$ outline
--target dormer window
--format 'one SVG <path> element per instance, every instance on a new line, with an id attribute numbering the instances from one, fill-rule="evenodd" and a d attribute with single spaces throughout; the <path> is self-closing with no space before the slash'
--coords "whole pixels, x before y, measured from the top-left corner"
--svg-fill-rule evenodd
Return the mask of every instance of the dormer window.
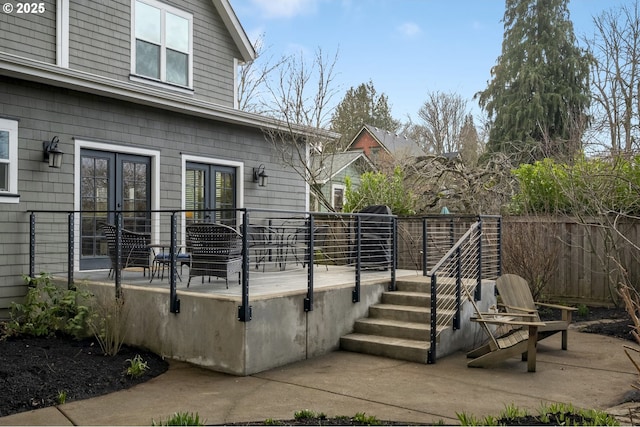
<path id="1" fill-rule="evenodd" d="M 133 5 L 132 44 L 132 75 L 139 77 L 188 88 L 192 86 L 192 44 L 193 22 L 192 15 L 165 4 L 152 0 L 134 0 Z"/>

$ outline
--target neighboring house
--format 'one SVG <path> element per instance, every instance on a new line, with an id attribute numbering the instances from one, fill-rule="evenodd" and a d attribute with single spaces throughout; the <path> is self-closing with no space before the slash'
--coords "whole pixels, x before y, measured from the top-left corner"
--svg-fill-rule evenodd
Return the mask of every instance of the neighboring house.
<path id="1" fill-rule="evenodd" d="M 7 12 L 0 14 L 0 239 L 0 313 L 27 291 L 21 276 L 29 271 L 29 210 L 81 211 L 76 223 L 75 268 L 81 270 L 110 267 L 99 225 L 105 218 L 89 211 L 131 209 L 141 210 L 257 207 L 306 210 L 309 197 L 308 185 L 291 169 L 282 167 L 271 143 L 265 140 L 264 130 L 278 126 L 272 119 L 235 110 L 237 65 L 255 58 L 254 51 L 228 0 L 111 0 L 107 2 L 59 0 L 43 0 L 29 13 Z M 126 227 L 159 233 L 168 231 L 151 224 L 153 216 L 124 218 Z M 64 152 L 60 169 L 43 162 L 44 146 Z M 262 167 L 270 175 L 267 188 L 253 181 L 253 170 Z"/>
<path id="2" fill-rule="evenodd" d="M 369 171 L 376 170 L 375 166 L 368 159 L 363 152 L 354 150 L 340 153 L 336 153 L 329 155 L 320 155 L 312 156 L 312 160 L 313 170 L 316 174 L 316 180 L 317 187 L 316 191 L 329 201 L 334 211 L 341 212 L 345 201 L 346 177 L 350 178 L 354 188 L 358 188 L 360 181 L 360 177 L 364 172 Z M 311 209 L 326 212 L 327 208 L 321 203 L 317 199 L 312 192 L 311 205 Z"/>
<path id="3" fill-rule="evenodd" d="M 365 124 L 354 137 L 348 146 L 346 150 L 361 150 L 374 164 L 378 164 L 392 162 L 402 162 L 410 158 L 421 156 L 425 154 L 418 144 L 414 141 L 404 136 L 400 135 L 369 125 Z"/>

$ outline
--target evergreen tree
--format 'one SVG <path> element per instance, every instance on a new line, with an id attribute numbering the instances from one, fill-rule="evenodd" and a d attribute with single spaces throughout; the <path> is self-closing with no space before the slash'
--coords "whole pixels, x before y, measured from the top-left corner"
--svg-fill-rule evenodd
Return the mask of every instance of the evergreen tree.
<path id="1" fill-rule="evenodd" d="M 338 144 L 337 149 L 344 149 L 364 124 L 371 125 L 392 132 L 396 132 L 400 126 L 400 122 L 394 119 L 391 115 L 391 110 L 388 104 L 388 100 L 386 95 L 382 94 L 378 96 L 372 81 L 360 85 L 356 88 L 351 87 L 346 93 L 343 99 L 337 106 L 332 116 L 330 126 L 331 130 L 341 134 L 341 140 Z"/>
<path id="2" fill-rule="evenodd" d="M 504 36 L 501 54 L 491 72 L 492 78 L 487 88 L 476 95 L 482 108 L 486 111 L 492 123 L 488 145 L 488 152 L 504 152 L 514 155 L 517 162 L 530 162 L 544 157 L 569 158 L 580 148 L 580 140 L 586 126 L 586 112 L 589 106 L 589 61 L 587 56 L 576 44 L 572 23 L 569 17 L 568 0 L 506 0 L 506 8 L 504 16 Z"/>

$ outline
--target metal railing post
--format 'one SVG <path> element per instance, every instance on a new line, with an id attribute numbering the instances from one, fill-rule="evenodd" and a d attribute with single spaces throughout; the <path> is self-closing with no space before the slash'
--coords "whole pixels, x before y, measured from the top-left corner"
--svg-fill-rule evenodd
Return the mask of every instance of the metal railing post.
<path id="1" fill-rule="evenodd" d="M 307 296 L 304 301 L 304 306 L 305 312 L 312 311 L 313 309 L 314 278 L 314 260 L 315 256 L 314 241 L 314 235 L 315 223 L 313 215 L 309 215 L 307 235 L 309 236 L 308 241 L 307 255 L 308 257 L 308 273 Z"/>
<path id="2" fill-rule="evenodd" d="M 31 211 L 30 218 L 30 223 L 29 246 L 29 277 L 34 279 L 35 275 L 35 232 L 36 220 L 35 213 Z"/>
<path id="3" fill-rule="evenodd" d="M 355 279 L 355 287 L 352 293 L 352 302 L 356 303 L 360 301 L 361 269 L 361 216 L 356 214 L 356 225 L 355 229 L 356 247 Z"/>
<path id="4" fill-rule="evenodd" d="M 70 290 L 75 290 L 74 277 L 74 256 L 75 248 L 74 217 L 74 213 L 70 212 L 68 216 L 68 270 L 67 274 L 68 278 L 67 287 Z"/>
<path id="5" fill-rule="evenodd" d="M 462 272 L 461 265 L 461 250 L 459 246 L 456 250 L 456 280 L 455 303 L 455 313 L 453 319 L 453 329 L 456 330 L 460 329 L 460 317 L 461 295 L 462 278 L 461 276 Z"/>
<path id="6" fill-rule="evenodd" d="M 170 312 L 176 314 L 180 312 L 180 301 L 177 295 L 177 264 L 177 222 L 176 213 L 172 211 L 170 221 L 170 265 L 169 269 L 170 291 Z"/>
<path id="7" fill-rule="evenodd" d="M 396 273 L 398 258 L 398 240 L 397 236 L 398 226 L 397 217 L 392 217 L 392 226 L 390 231 L 392 234 L 392 247 L 391 253 L 392 257 L 391 262 L 391 282 L 389 288 L 390 291 L 396 291 Z"/>
<path id="8" fill-rule="evenodd" d="M 428 243 L 427 236 L 427 218 L 423 218 L 422 221 L 423 224 L 422 229 L 422 252 L 423 272 L 423 276 L 427 276 L 428 269 L 427 264 Z"/>
<path id="9" fill-rule="evenodd" d="M 503 229 L 502 226 L 502 217 L 498 217 L 497 221 L 498 241 L 498 249 L 497 247 L 498 255 L 498 270 L 498 277 L 503 274 L 502 273 L 502 236 Z"/>
<path id="10" fill-rule="evenodd" d="M 121 298 L 121 270 L 122 260 L 121 262 L 122 250 L 121 246 L 122 238 L 122 213 L 119 211 L 115 213 L 115 226 L 116 230 L 115 243 L 115 258 L 116 260 L 114 268 L 115 268 L 114 274 L 115 278 L 115 294 L 116 298 Z"/>
<path id="11" fill-rule="evenodd" d="M 242 322 L 249 322 L 252 318 L 252 308 L 249 304 L 249 256 L 248 235 L 250 216 L 248 211 L 244 211 L 241 229 L 242 229 L 242 289 L 241 304 L 238 308 L 238 320 Z"/>
<path id="12" fill-rule="evenodd" d="M 482 218 L 480 215 L 478 218 L 478 237 L 477 260 L 477 283 L 476 288 L 474 294 L 474 299 L 477 301 L 481 300 L 482 290 L 481 288 L 482 284 L 483 267 L 482 262 L 482 257 L 483 253 L 482 248 Z"/>
<path id="13" fill-rule="evenodd" d="M 436 359 L 436 351 L 437 329 L 437 277 L 435 273 L 431 277 L 431 302 L 430 325 L 431 323 L 430 332 L 430 349 L 428 350 L 427 363 L 430 364 L 434 364 Z"/>

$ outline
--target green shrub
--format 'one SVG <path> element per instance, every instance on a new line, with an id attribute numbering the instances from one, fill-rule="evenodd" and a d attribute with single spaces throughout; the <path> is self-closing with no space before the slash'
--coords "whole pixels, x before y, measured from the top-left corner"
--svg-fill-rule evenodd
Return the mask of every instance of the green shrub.
<path id="1" fill-rule="evenodd" d="M 104 354 L 110 356 L 115 356 L 120 350 L 123 344 L 126 335 L 128 314 L 128 306 L 125 305 L 124 293 L 122 292 L 118 297 L 110 297 L 103 295 L 94 299 L 94 303 L 92 309 L 92 315 L 88 321 L 88 325 L 94 336 L 98 342 Z"/>
<path id="2" fill-rule="evenodd" d="M 86 336 L 88 318 L 90 317 L 90 306 L 84 305 L 92 296 L 89 292 L 72 289 L 63 290 L 54 284 L 50 275 L 45 272 L 36 277 L 23 276 L 29 288 L 23 303 L 11 303 L 10 309 L 11 319 L 6 325 L 5 334 L 13 335 L 51 336 L 60 333 L 69 335 L 78 338 Z"/>
<path id="3" fill-rule="evenodd" d="M 159 424 L 154 420 L 152 420 L 152 425 L 155 426 L 204 426 L 204 420 L 201 420 L 198 413 L 176 412 L 170 417 L 165 421 L 160 420 Z"/>
<path id="4" fill-rule="evenodd" d="M 126 372 L 130 377 L 135 378 L 142 376 L 149 368 L 148 363 L 143 360 L 139 354 L 132 359 L 126 359 L 129 364 L 127 368 Z"/>

